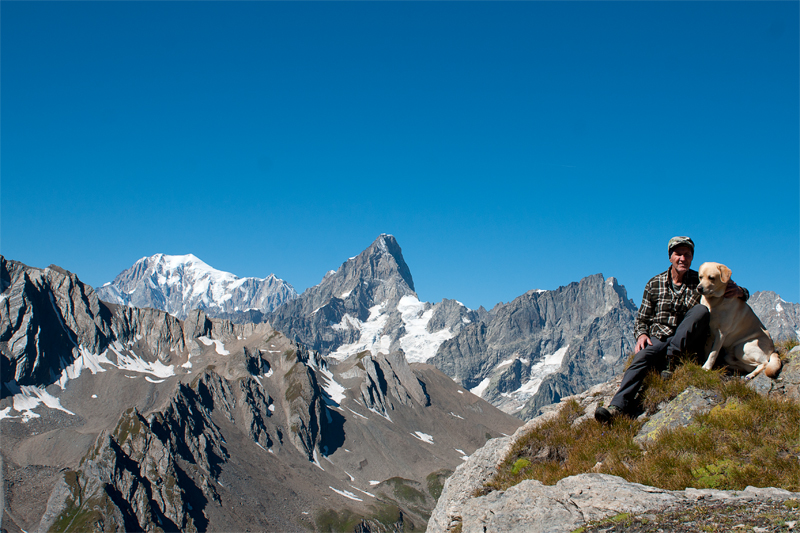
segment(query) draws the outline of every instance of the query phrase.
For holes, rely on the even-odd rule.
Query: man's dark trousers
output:
[[[645,347],[634,356],[631,364],[625,372],[619,390],[609,404],[626,411],[632,407],[633,401],[639,391],[648,372],[653,368],[663,370],[666,366],[666,362],[681,354],[697,353],[699,359],[704,352],[706,340],[709,334],[709,310],[699,303],[689,310],[678,327],[674,335],[663,340],[651,337],[653,344]]]

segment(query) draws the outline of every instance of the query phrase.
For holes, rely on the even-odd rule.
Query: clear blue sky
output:
[[[423,301],[455,298],[474,308],[512,299],[530,289],[553,289],[596,273],[617,277],[638,305],[645,281],[668,266],[666,244],[670,236],[688,234],[698,243],[694,266],[711,259],[731,266],[736,281],[752,290],[775,290],[786,300],[800,303],[799,2],[349,2],[5,2],[0,3],[1,158],[0,253],[33,266],[61,265],[94,286],[109,281],[139,258],[157,253],[196,255],[214,267],[241,276],[278,275],[302,291],[385,232],[397,236]]]

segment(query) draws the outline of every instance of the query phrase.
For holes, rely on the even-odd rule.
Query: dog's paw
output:
[[[709,371],[711,370],[713,365],[707,363],[702,366],[702,367],[704,370]]]

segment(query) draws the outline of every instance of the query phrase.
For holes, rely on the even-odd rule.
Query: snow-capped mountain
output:
[[[228,316],[249,312],[268,313],[284,303],[297,297],[297,293],[291,285],[271,274],[263,279],[251,277],[239,278],[233,274],[215,269],[193,255],[173,255],[158,254],[138,260],[131,268],[119,274],[113,281],[95,289],[98,295],[103,301],[134,307],[160,309],[182,319],[193,309],[201,309],[211,316]]]
[[[367,350],[374,355],[402,350],[408,362],[424,362],[435,355],[439,345],[488,312],[482,309],[475,311],[454,300],[447,300],[434,304],[420,301],[415,291],[411,273],[403,258],[401,249],[393,235],[382,234],[362,253],[345,261],[338,270],[327,273],[320,284],[305,291],[301,296],[278,309],[270,318],[273,327],[312,348],[340,360]]]

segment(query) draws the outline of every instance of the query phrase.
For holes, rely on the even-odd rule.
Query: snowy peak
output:
[[[271,325],[286,335],[338,360],[344,360],[354,355],[367,351],[374,355],[403,351],[409,362],[423,362],[433,356],[441,343],[450,338],[468,324],[479,319],[479,315],[453,300],[447,300],[435,305],[420,301],[415,292],[410,270],[403,257],[400,246],[392,235],[382,234],[360,254],[347,260],[333,273],[328,272],[320,284],[307,290],[297,300],[278,309],[271,317]]]
[[[191,309],[201,309],[213,315],[232,314],[253,310],[265,313],[270,312],[286,301],[296,298],[297,294],[291,285],[271,274],[265,278],[240,278],[231,273],[218,270],[213,268],[192,254],[182,255],[157,254],[139,260],[129,269],[119,274],[114,281],[97,289],[98,296],[107,302],[136,307],[149,307],[165,311],[179,318],[185,318]]]

